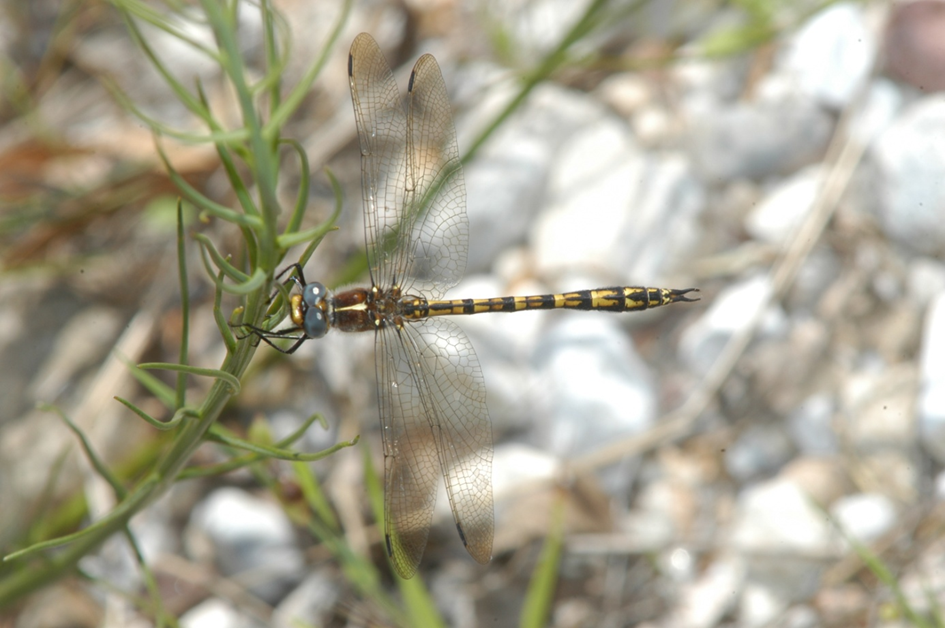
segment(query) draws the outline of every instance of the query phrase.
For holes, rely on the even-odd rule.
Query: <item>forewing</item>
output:
[[[404,226],[402,220],[406,182],[406,156],[407,120],[401,96],[390,68],[374,39],[365,32],[355,38],[349,53],[349,82],[354,109],[361,152],[363,204],[367,252],[372,281],[374,285],[390,286],[399,280],[395,258],[401,230]]]
[[[377,387],[385,462],[385,539],[388,551],[397,572],[402,578],[410,578],[416,571],[426,546],[434,508],[440,467],[436,451],[437,445],[426,417],[427,411],[418,382],[418,374],[411,369],[417,358],[417,340],[406,336],[410,332],[391,326],[377,330],[375,347]]]
[[[494,516],[492,486],[493,443],[491,425],[486,404],[485,386],[477,356],[466,334],[454,322],[436,316],[406,325],[405,332],[411,343],[411,361],[416,364],[415,375],[427,426],[435,443],[455,523],[469,553],[479,562],[485,564],[491,559],[494,530]]]
[[[406,161],[406,193],[404,197],[404,220],[410,227],[401,234],[404,238],[396,253],[404,259],[397,264],[408,269],[404,285],[432,298],[438,298],[459,282],[465,272],[468,246],[468,224],[464,180],[450,106],[444,81],[436,60],[428,53],[418,60],[413,70],[408,89]]]

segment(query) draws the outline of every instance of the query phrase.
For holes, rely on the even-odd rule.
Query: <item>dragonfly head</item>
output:
[[[301,293],[291,296],[291,317],[294,323],[303,330],[306,335],[311,338],[320,338],[326,335],[330,327],[327,310],[328,300],[330,293],[324,285],[317,282],[305,284]]]

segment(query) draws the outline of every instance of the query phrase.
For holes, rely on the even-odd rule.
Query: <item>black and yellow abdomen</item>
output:
[[[624,312],[644,310],[677,302],[687,302],[697,300],[686,296],[697,289],[673,289],[642,287],[614,287],[554,294],[502,297],[482,299],[432,300],[413,298],[402,302],[404,318],[413,319],[445,315],[467,315],[491,312],[514,312],[530,310],[566,309]]]

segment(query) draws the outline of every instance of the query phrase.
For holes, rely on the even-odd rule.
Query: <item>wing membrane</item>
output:
[[[378,330],[375,343],[378,394],[385,465],[385,537],[392,561],[399,575],[409,579],[416,571],[426,546],[435,503],[439,464],[436,451],[436,444],[425,418],[424,402],[412,366],[412,344],[397,327],[385,327]]]
[[[444,478],[454,520],[470,554],[479,562],[485,564],[491,559],[494,530],[494,513],[492,487],[493,442],[491,424],[486,403],[486,391],[478,359],[470,341],[460,327],[448,319],[435,317],[413,323],[405,327],[412,342],[420,392],[427,421],[436,441],[441,472]]]
[[[385,459],[385,503],[387,515],[385,530],[392,559],[399,574],[406,578],[414,574],[425,548],[435,502],[437,477],[444,477],[454,519],[469,552],[479,563],[487,563],[491,557],[494,532],[494,520],[491,476],[493,451],[491,425],[485,403],[485,389],[478,360],[466,335],[452,321],[433,317],[401,328],[388,327],[378,331],[376,344],[378,380]]]
[[[397,572],[406,579],[415,573],[427,543],[435,503],[437,477],[444,477],[455,523],[471,556],[483,564],[491,558],[494,524],[491,476],[493,451],[491,425],[485,403],[485,389],[478,360],[466,335],[454,323],[438,318],[401,323],[392,312],[377,330],[375,345],[377,387],[385,458],[385,531],[389,552]],[[464,182],[445,83],[434,57],[425,54],[415,65],[408,88],[409,104],[406,113],[391,71],[373,38],[363,33],[353,41],[349,58],[349,79],[362,156],[362,180],[366,241],[372,281],[386,295],[396,286],[429,298],[439,298],[460,280],[465,270],[468,236]]]
[[[362,186],[365,220],[365,233],[373,283],[382,286],[400,286],[407,292],[414,290],[430,298],[439,298],[459,281],[465,271],[468,242],[468,222],[465,205],[465,188],[447,92],[439,67],[431,55],[421,56],[414,68],[409,85],[409,110],[406,114],[390,68],[374,40],[363,32],[352,44],[349,60],[349,78],[362,156]]]
[[[371,278],[374,285],[392,286],[400,279],[394,275],[403,261],[394,262],[398,231],[401,225],[406,176],[406,152],[407,120],[401,96],[388,63],[373,38],[365,32],[355,38],[349,53],[349,83],[355,115],[361,152],[362,180],[365,238]]]
[[[398,252],[406,257],[407,275],[414,280],[412,286],[427,297],[440,298],[461,280],[466,268],[468,244],[468,223],[464,180],[447,91],[439,66],[432,55],[426,54],[417,61],[410,79],[407,124],[407,190],[404,213],[412,227],[409,241]]]

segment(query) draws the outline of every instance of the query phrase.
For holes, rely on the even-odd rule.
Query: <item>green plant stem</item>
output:
[[[232,388],[228,383],[218,380],[213,385],[199,412],[199,418],[186,424],[165,456],[159,461],[154,470],[129,493],[126,499],[121,502],[109,513],[68,545],[65,550],[47,559],[39,566],[26,566],[0,582],[0,608],[8,606],[18,599],[71,571],[79,560],[114,534],[121,531],[128,523],[131,517],[160,497],[173,483],[194,452],[204,440],[204,436],[232,396]],[[252,342],[238,343],[237,351],[224,362],[223,369],[241,376],[248,365],[253,351]],[[13,559],[24,553],[33,553],[34,547],[10,555],[6,560]]]

